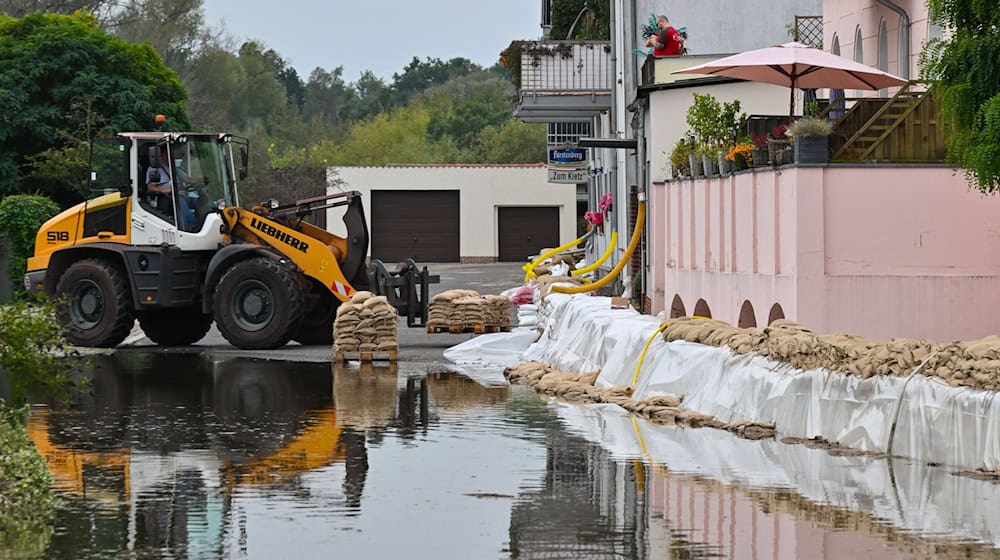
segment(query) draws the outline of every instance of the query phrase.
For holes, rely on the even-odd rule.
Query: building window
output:
[[[588,121],[580,122],[564,122],[548,123],[547,130],[547,142],[549,146],[556,146],[570,144],[576,144],[581,137],[588,137],[592,136],[592,123]]]
[[[898,74],[901,78],[909,80],[910,76],[910,66],[911,62],[910,57],[910,29],[905,23],[904,18],[900,17],[898,39],[899,63],[899,72]]]
[[[838,34],[834,34],[831,47],[831,53],[838,56],[841,54],[841,50],[839,38]]]
[[[864,62],[862,33],[859,25],[856,30],[854,45],[854,61],[863,64]],[[855,90],[855,97],[861,97],[863,93],[859,90]]]
[[[886,23],[884,19],[882,19],[879,30],[878,43],[878,69],[884,72],[888,72],[888,36]],[[879,95],[882,97],[888,97],[888,89],[884,88],[879,91]]]

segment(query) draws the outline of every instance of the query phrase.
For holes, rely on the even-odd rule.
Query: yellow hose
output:
[[[538,276],[534,272],[534,268],[542,262],[558,253],[574,247],[580,244],[590,234],[589,233],[573,241],[542,254],[530,263],[526,263],[522,268],[526,273],[524,279],[525,283]]]
[[[552,287],[552,291],[559,293],[572,294],[586,293],[600,288],[614,280],[621,272],[625,265],[631,258],[640,240],[646,212],[646,201],[640,201],[636,223],[631,239],[624,256],[620,259],[618,263],[607,276],[593,283],[580,286],[563,286],[557,285]]]
[[[638,379],[641,367],[643,364],[648,350],[655,338],[661,334],[665,328],[669,326],[669,321],[662,324],[650,337],[647,341],[642,351],[631,382],[631,386],[634,388]]]
[[[612,254],[617,242],[617,231],[613,231],[610,240],[608,247],[601,257],[595,262],[587,266],[580,269],[574,270],[571,273],[572,276],[577,276],[585,274],[594,270],[606,261]]]

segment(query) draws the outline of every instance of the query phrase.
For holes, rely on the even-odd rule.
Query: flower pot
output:
[[[778,139],[772,138],[768,138],[767,142],[768,156],[769,162],[778,164],[778,152],[783,149],[789,146],[789,140],[786,138]]]
[[[720,154],[717,157],[718,170],[720,175],[724,175],[730,173],[732,161],[725,159],[725,156]]]
[[[705,177],[712,176],[717,174],[716,163],[715,158],[708,156],[702,156],[702,163]]]
[[[691,171],[691,177],[697,177],[702,176],[703,172],[702,157],[691,154],[689,157],[689,163]]]
[[[767,165],[769,160],[768,154],[768,150],[767,146],[758,146],[753,148],[752,155],[752,162],[755,167]]]
[[[794,158],[796,163],[803,164],[825,164],[829,163],[829,136],[802,136],[795,138],[794,147]]]

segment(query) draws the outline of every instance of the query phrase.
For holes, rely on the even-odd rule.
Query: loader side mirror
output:
[[[240,151],[240,155],[241,165],[239,171],[239,178],[241,181],[246,179],[248,176],[248,160],[249,156],[247,146],[241,146]]]

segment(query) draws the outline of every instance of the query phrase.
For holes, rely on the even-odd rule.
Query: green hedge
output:
[[[59,212],[59,206],[47,197],[36,195],[11,195],[0,200],[0,234],[10,240],[12,247],[7,273],[17,292],[23,290],[23,279],[26,269],[26,260],[33,254],[36,235],[41,226],[49,219]]]

